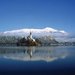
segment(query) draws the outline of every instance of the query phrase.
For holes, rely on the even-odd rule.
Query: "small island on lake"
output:
[[[19,40],[18,39],[17,46],[37,46],[41,44],[32,37],[32,33],[30,32],[29,36],[27,36],[26,40],[25,37]]]

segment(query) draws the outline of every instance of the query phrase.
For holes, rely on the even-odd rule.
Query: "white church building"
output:
[[[35,39],[33,39],[31,31],[29,35],[27,38],[27,40],[35,41]]]

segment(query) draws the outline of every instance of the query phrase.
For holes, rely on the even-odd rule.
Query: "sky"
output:
[[[18,29],[31,28],[41,28],[50,27],[55,29],[64,30],[67,32],[74,34],[75,30],[75,0],[0,0],[0,32],[4,32],[5,31]]]

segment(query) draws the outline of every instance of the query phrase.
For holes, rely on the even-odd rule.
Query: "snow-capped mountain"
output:
[[[54,29],[54,28],[47,27],[42,29],[38,29],[30,28],[31,29],[27,28],[14,30],[2,32],[0,32],[1,37],[2,35],[5,36],[18,36],[25,37],[23,36],[27,37],[30,33],[31,32],[33,33],[31,34],[35,37],[44,37],[45,39],[46,35],[48,37],[53,37],[58,41],[75,41],[75,36],[71,34],[70,34],[67,32],[63,30]],[[71,35],[72,35],[72,36],[71,37]]]
[[[58,36],[66,36],[68,33],[67,32],[63,30],[59,30],[48,27],[41,29],[32,29],[34,28],[28,29],[29,28],[15,30],[7,31],[3,32],[3,35],[15,35],[13,36],[17,35],[24,36],[29,35],[29,34],[31,31],[34,36],[42,36],[46,35],[47,36],[51,35]]]

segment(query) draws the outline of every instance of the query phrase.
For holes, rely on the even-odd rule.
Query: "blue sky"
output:
[[[50,27],[61,30],[64,30],[70,33],[74,33],[75,31],[75,0],[0,0],[0,32],[11,30],[17,29],[28,28],[41,28]]]

